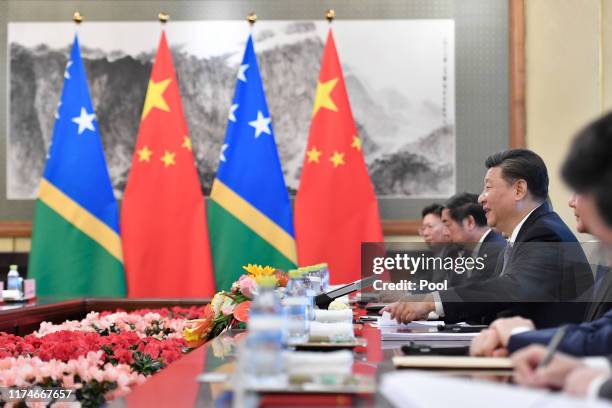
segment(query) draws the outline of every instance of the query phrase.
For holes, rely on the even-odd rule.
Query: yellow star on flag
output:
[[[317,150],[315,146],[314,146],[310,149],[312,150],[307,151],[308,161],[308,163],[314,162],[319,163],[319,158],[322,152]]]
[[[329,160],[333,163],[334,167],[335,168],[341,165],[345,164],[344,161],[344,153],[339,153],[341,152],[334,151],[333,155],[331,156]]]
[[[352,141],[351,147],[353,147],[358,150],[361,150],[361,141],[359,137],[357,136],[353,136],[353,143]]]
[[[149,83],[146,96],[141,120],[144,120],[148,114],[153,108],[157,108],[164,111],[169,112],[170,109],[163,97],[163,94],[170,83],[172,78],[168,78],[159,82],[154,82],[150,79]]]
[[[337,112],[338,109],[331,97],[331,93],[336,85],[338,78],[335,78],[331,80],[323,83],[319,82],[317,87],[313,110],[312,117],[314,117],[320,108],[325,108]]]
[[[144,162],[142,161],[150,162],[150,158],[152,154],[152,152],[145,144],[145,146],[137,151],[138,157],[139,162]]]
[[[186,136],[184,136],[184,140],[182,146],[183,147],[184,147],[190,151],[192,150],[192,144],[190,138]]]
[[[175,165],[175,153],[172,153],[166,150],[163,157],[160,159],[164,164],[164,165],[166,168],[170,166],[171,165]]]

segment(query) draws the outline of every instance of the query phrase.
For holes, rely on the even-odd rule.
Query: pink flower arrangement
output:
[[[177,315],[167,312],[162,314],[158,311],[148,310],[146,311],[143,310],[131,313],[127,313],[122,311],[113,313],[105,312],[100,313],[96,312],[90,312],[82,321],[67,321],[61,324],[54,324],[46,322],[41,323],[39,330],[34,333],[38,336],[44,336],[51,333],[61,331],[76,331],[97,333],[103,335],[114,333],[134,332],[141,337],[153,336],[161,339],[170,337],[181,338],[183,329],[186,321],[186,317],[177,317]],[[204,307],[187,311],[184,316],[201,316],[204,312]]]
[[[26,357],[22,356],[0,359],[0,387],[16,387],[20,388],[31,387],[36,385],[43,386],[50,384],[76,390],[76,397],[84,399],[98,396],[87,395],[90,391],[88,385],[95,381],[98,385],[97,389],[105,390],[104,400],[108,400],[128,393],[131,387],[144,381],[145,377],[141,374],[134,372],[127,364],[117,364],[103,363],[102,352],[90,352],[85,355],[65,362],[57,360],[45,361],[37,357]]]
[[[97,406],[119,395],[124,395],[132,387],[179,358],[190,350],[182,335],[187,319],[205,316],[211,305],[201,307],[143,310],[130,313],[122,311],[113,312],[89,313],[82,321],[68,321],[57,325],[45,322],[41,323],[38,332],[22,337],[0,332],[0,387],[28,387],[32,386],[51,387],[61,386],[76,390],[76,399],[83,406]],[[60,402],[52,406],[62,406]]]

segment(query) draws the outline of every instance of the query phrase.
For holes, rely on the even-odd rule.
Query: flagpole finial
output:
[[[335,10],[331,9],[328,9],[326,12],[325,17],[328,21],[331,24],[335,18],[336,14],[335,15]]]
[[[161,13],[158,13],[158,20],[163,24],[167,23],[170,17],[168,13],[163,12],[159,12]]]
[[[83,19],[83,15],[78,11],[75,11],[73,14],[73,20],[77,25],[81,23],[82,23]]]
[[[247,20],[252,27],[256,22],[258,17],[256,13],[252,12],[247,15]]]

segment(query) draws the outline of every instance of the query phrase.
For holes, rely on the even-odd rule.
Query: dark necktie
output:
[[[505,246],[503,254],[503,263],[502,270],[500,276],[505,274],[507,266],[508,266],[512,253],[513,243],[509,242]]]

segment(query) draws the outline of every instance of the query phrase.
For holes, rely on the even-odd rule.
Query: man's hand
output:
[[[398,323],[408,323],[415,320],[421,320],[426,319],[429,313],[436,310],[432,295],[427,295],[424,297],[415,297],[412,301],[408,299],[392,303],[388,305],[380,311],[380,315],[384,312],[390,313],[391,319],[395,319]]]
[[[487,356],[504,357],[508,355],[507,349],[502,346],[500,337],[496,330],[490,328],[481,331],[472,341],[470,348],[470,356]]]
[[[566,378],[565,384],[563,388],[564,391],[570,394],[583,397],[587,395],[590,386],[593,381],[599,377],[610,377],[610,370],[585,367],[579,367],[570,372],[570,373]]]
[[[531,320],[518,317],[512,318],[504,318],[495,320],[487,330],[483,330],[478,336],[474,338],[470,347],[470,354],[473,356],[508,356],[507,346],[513,330],[517,328],[525,328],[532,331],[535,327]]]
[[[514,367],[514,381],[519,384],[543,388],[552,388],[559,389],[563,387],[569,374],[574,370],[584,366],[580,360],[558,352],[554,356],[550,363],[545,367],[539,368],[539,364],[545,357],[547,350],[544,346],[538,345],[532,345],[513,354],[512,359]]]

